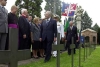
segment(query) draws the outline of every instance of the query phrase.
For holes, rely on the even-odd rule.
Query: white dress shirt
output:
[[[45,20],[47,21],[48,22],[49,22],[51,18],[49,18]]]
[[[70,26],[71,31],[73,28],[73,26]]]

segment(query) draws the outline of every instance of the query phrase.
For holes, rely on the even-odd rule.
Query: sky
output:
[[[99,7],[100,5],[99,0],[94,1],[96,0],[60,0],[63,1],[67,3],[76,3],[81,6],[83,6],[81,7],[85,10],[83,11],[87,11],[87,12],[92,19],[93,21],[93,26],[96,22],[100,27],[100,23],[99,20],[100,22],[99,18],[100,20],[99,14],[100,16],[100,11]],[[7,0],[7,4],[6,7],[8,10],[9,13],[10,11],[10,9],[13,4],[14,6],[14,4],[16,0]],[[43,2],[41,6],[42,6],[42,9],[44,9],[46,3],[47,2]],[[45,11],[44,10],[41,12],[42,18],[44,17],[44,13]]]

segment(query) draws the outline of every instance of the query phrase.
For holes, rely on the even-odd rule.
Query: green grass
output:
[[[100,67],[100,47],[96,48],[96,49],[92,54],[92,55],[88,57],[88,58],[82,65],[85,67]]]
[[[81,66],[86,67],[100,67],[100,48],[99,47],[95,49],[97,50],[94,50],[90,56],[89,55],[89,48],[88,51],[88,56],[86,60],[84,62],[84,51],[82,48],[81,55]],[[20,67],[56,67],[56,58],[51,58],[51,60],[49,62],[45,63],[44,64],[44,59],[42,59],[38,61],[27,64],[19,66]],[[60,67],[71,67],[71,56],[67,55],[67,52],[65,52],[61,54],[60,57]],[[74,67],[78,67],[79,63],[78,65],[79,57],[79,50],[77,50],[77,52],[74,56]]]

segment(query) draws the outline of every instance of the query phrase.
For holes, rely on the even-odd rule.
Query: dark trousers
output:
[[[5,33],[0,33],[0,50],[5,50],[6,40],[7,34]]]
[[[9,33],[7,33],[7,37],[6,41],[5,50],[8,50],[9,48]]]
[[[21,50],[25,49],[29,49],[28,45],[29,41],[28,38],[24,39],[23,38],[19,38],[19,48],[17,49]]]
[[[31,41],[31,37],[29,37],[28,42],[28,49],[32,48],[31,47],[31,43],[32,45]]]
[[[46,54],[45,59],[45,60],[49,61],[51,57],[52,45],[53,41],[48,41],[47,38],[43,41],[45,52],[45,56]]]
[[[68,54],[71,55],[71,50],[73,49],[68,48]],[[75,49],[75,47],[73,52],[75,55],[76,50]]]
[[[73,49],[70,49],[70,45],[72,44],[71,41],[69,41],[67,42],[68,54],[71,55],[71,50]],[[75,51],[76,46],[73,51],[74,55],[76,53],[76,49]],[[75,43],[75,45],[76,45],[76,44]]]

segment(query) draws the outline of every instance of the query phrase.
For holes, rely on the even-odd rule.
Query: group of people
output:
[[[18,48],[19,50],[30,49],[32,44],[32,50],[33,56],[34,58],[38,58],[38,57],[37,53],[40,52],[40,56],[45,58],[44,62],[45,62],[49,61],[52,55],[55,57],[57,56],[57,51],[53,51],[52,53],[52,44],[55,43],[53,44],[57,45],[57,33],[60,33],[60,40],[65,41],[67,42],[68,52],[69,56],[71,53],[70,45],[72,42],[72,36],[74,39],[74,43],[78,42],[77,29],[78,28],[74,26],[72,21],[70,21],[70,25],[67,30],[66,32],[67,32],[65,36],[64,31],[64,27],[60,21],[60,17],[57,15],[52,18],[52,12],[50,11],[46,11],[45,13],[45,17],[44,19],[40,19],[39,17],[32,18],[32,16],[29,16],[27,9],[22,9],[21,12],[21,16],[17,17],[16,13],[18,9],[17,6],[13,5],[11,8],[11,12],[9,14],[7,11],[4,6],[6,6],[6,0],[0,0],[0,50],[1,50],[9,49],[9,31],[8,33],[9,27],[14,28],[18,28],[19,30],[18,40],[19,40]],[[75,54],[75,49],[74,52]],[[32,20],[33,18],[33,22]]]

